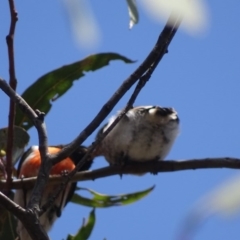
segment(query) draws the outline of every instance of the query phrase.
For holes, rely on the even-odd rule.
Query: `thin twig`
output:
[[[21,218],[22,215],[25,211],[25,209],[21,207],[14,202],[0,191],[0,205],[4,206],[7,210],[14,213],[14,215]]]
[[[104,105],[92,121],[78,136],[78,137],[56,154],[51,156],[52,160],[54,164],[60,161],[68,156],[80,145],[85,141],[88,136],[92,134],[95,130],[107,116],[118,102],[129,89],[135,84],[152,65],[155,62],[160,58],[161,59],[165,53],[172,39],[175,34],[180,23],[179,19],[176,19],[176,23],[172,26],[169,25],[169,19],[160,35],[155,45],[152,50],[146,58],[138,68],[127,78],[113,95]],[[172,18],[172,16],[169,17]]]
[[[37,116],[30,114],[30,119],[38,122],[34,124],[38,131],[39,137],[39,145],[42,149],[41,157],[43,162],[41,166],[36,184],[34,189],[34,193],[31,198],[28,210],[32,210],[34,214],[39,207],[38,205],[41,198],[42,190],[48,179],[47,173],[49,173],[51,168],[51,164],[56,163],[67,157],[97,128],[110,112],[117,103],[122,97],[139,79],[144,80],[142,77],[145,72],[159,59],[167,52],[161,49],[166,49],[170,43],[172,38],[172,34],[174,28],[170,27],[167,25],[162,32],[154,48],[146,59],[128,79],[124,81],[120,87],[104,106],[90,124],[81,132],[77,138],[64,148],[58,153],[54,155],[47,155],[47,138],[45,129],[43,121],[39,121],[39,116],[35,117]],[[26,110],[27,105],[21,102],[22,99],[16,94],[10,94],[12,100],[18,103],[21,109]],[[93,144],[85,158],[80,161],[84,164],[93,150],[96,145]],[[72,173],[70,173],[69,176],[68,181],[81,166],[81,162]],[[140,88],[135,91],[136,96],[140,91],[143,86],[144,86],[143,82],[136,87]],[[4,90],[6,90],[6,86],[4,86],[3,82],[0,78],[0,87]],[[131,99],[134,101],[134,97]],[[145,79],[150,79],[146,77]],[[157,66],[159,60],[156,65]],[[131,106],[129,105],[127,108]],[[119,119],[115,121],[119,121]]]
[[[155,55],[155,58],[150,58],[147,65],[143,67],[143,64],[127,79],[115,93],[112,97],[104,106],[98,114],[94,119],[77,138],[64,149],[58,153],[54,157],[52,154],[52,161],[55,163],[59,162],[59,159],[62,160],[64,155],[61,155],[64,153],[65,149],[69,150],[73,150],[73,147],[80,145],[85,139],[85,135],[87,138],[100,124],[107,115],[112,109],[118,101],[129,89],[128,85],[132,85],[139,79],[140,79],[136,87],[134,92],[130,98],[124,110],[118,116],[108,129],[103,133],[100,139],[96,140],[89,149],[89,151],[77,165],[75,169],[69,173],[67,177],[56,190],[50,198],[49,201],[44,204],[40,213],[41,214],[49,208],[65,187],[70,180],[81,168],[83,166],[97,146],[104,138],[115,126],[126,113],[132,106],[137,96],[145,84],[150,78],[152,73],[156,67],[160,60],[166,52],[165,48],[166,49],[169,45],[173,37],[176,32],[180,22],[177,19],[173,28],[167,23],[165,27],[161,33],[157,42],[151,53],[150,53],[148,57],[152,54]],[[118,100],[118,94],[122,93],[121,97]],[[137,72],[141,72],[141,75],[136,74]],[[143,74],[148,70],[148,71],[144,76]],[[169,17],[172,18],[172,16]]]
[[[84,181],[89,181],[111,176],[125,174],[155,173],[168,172],[172,172],[190,170],[213,169],[225,168],[239,170],[240,168],[240,158],[227,158],[214,158],[196,159],[176,161],[172,160],[166,161],[161,161],[141,163],[139,162],[134,163],[130,163],[124,166],[124,168],[120,166],[111,166],[102,168],[95,170],[90,171],[78,172],[69,182]],[[37,177],[30,178],[13,180],[12,185],[12,189],[22,189],[32,188],[36,181]],[[61,183],[65,180],[66,176],[50,176],[48,184],[57,184]],[[0,188],[4,188],[7,182],[3,179],[0,183]]]
[[[39,222],[32,213],[27,211],[11,200],[5,195],[0,191],[0,204],[19,219],[27,230],[33,230],[28,232],[31,235],[32,239],[39,240],[49,240],[49,239],[46,233],[43,229],[43,228],[39,223]]]
[[[61,182],[61,183],[49,199],[42,207],[40,214],[41,215],[49,208],[50,208],[63,190],[66,186],[86,162],[98,145],[125,115],[130,108],[132,108],[132,106],[135,100],[148,79],[144,78],[141,78],[138,83],[124,110],[121,112],[115,120],[101,136],[100,138],[96,140],[88,150],[87,154],[80,160],[75,168],[75,169],[68,174],[67,179],[66,176],[63,182]]]
[[[50,171],[52,167],[52,163],[49,158],[48,147],[47,134],[46,127],[44,121],[44,115],[46,115],[38,110],[34,111],[37,113],[39,122],[38,121],[37,129],[40,131],[37,131],[41,134],[38,134],[39,138],[39,150],[41,158],[41,164],[37,178],[36,184],[35,184],[28,203],[27,208],[27,209],[31,209],[35,211],[39,212],[40,207],[39,204],[40,204],[44,189],[48,181]]]
[[[35,194],[31,199],[30,206],[27,210],[25,215],[23,224],[28,223],[30,224],[25,225],[27,230],[32,237],[37,240],[45,240],[49,239],[44,230],[40,225],[37,216],[36,218],[39,207],[39,203],[45,186],[48,180],[49,174],[52,164],[48,159],[47,142],[47,137],[45,125],[43,121],[44,120],[43,115],[40,111],[35,111],[26,103],[24,99],[15,92],[7,83],[7,82],[0,78],[0,88],[9,96],[11,100],[15,102],[19,107],[32,121],[38,132],[39,142],[39,147],[40,153],[44,163],[41,166],[41,168],[44,168],[38,176],[39,180],[35,182],[37,186],[38,184],[37,191],[35,188]],[[31,227],[32,221],[36,224]],[[37,222],[39,227],[37,229]]]
[[[9,32],[6,38],[6,40],[8,48],[9,70],[9,84],[14,91],[16,90],[17,82],[15,72],[14,50],[14,38],[16,23],[18,19],[18,16],[15,7],[14,0],[9,0],[9,6],[11,18],[11,20]],[[15,102],[10,99],[9,107],[8,126],[8,136],[7,140],[6,157],[6,165],[7,179],[6,192],[8,192],[11,187],[12,177],[12,155],[13,145],[14,133],[15,111]]]

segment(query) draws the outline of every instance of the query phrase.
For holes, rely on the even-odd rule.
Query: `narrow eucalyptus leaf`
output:
[[[22,96],[27,103],[34,109],[38,109],[46,114],[50,111],[53,102],[55,101],[69,90],[73,86],[73,82],[84,76],[85,72],[98,70],[103,67],[108,65],[111,60],[120,60],[126,63],[133,63],[133,61],[123,56],[116,53],[101,53],[99,54],[91,55],[82,60],[76,62],[68,65],[63,66],[52,71],[44,75],[38,79],[29,87],[25,90]],[[21,112],[18,107],[16,110],[16,116],[15,125],[21,126],[27,130],[33,126],[32,122]]]
[[[72,201],[74,203],[82,205],[89,207],[99,208],[103,208],[115,206],[121,206],[133,203],[141,199],[149,194],[154,188],[154,186],[145,190],[133,193],[128,194],[112,195],[101,194],[92,190],[85,188],[80,188],[80,190],[84,190],[87,191],[93,195],[93,198],[91,199],[81,196],[78,194],[74,194]]]
[[[128,8],[129,17],[130,19],[129,26],[130,30],[134,25],[138,23],[139,19],[138,8],[137,10],[136,0],[127,0]]]
[[[78,231],[76,235],[68,235],[67,240],[87,240],[90,236],[95,224],[96,219],[95,216],[95,211],[94,209],[90,212],[89,217],[85,223],[83,225]]]

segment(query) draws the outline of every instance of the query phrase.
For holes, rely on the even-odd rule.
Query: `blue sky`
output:
[[[176,160],[216,157],[240,157],[239,140],[240,69],[239,65],[240,59],[239,3],[235,1],[213,1],[208,2],[210,21],[208,30],[198,37],[192,37],[180,28],[169,47],[169,52],[163,59],[136,101],[135,105],[157,105],[174,107],[178,111],[181,123],[181,132],[167,159]],[[140,7],[140,22],[130,31],[128,27],[128,15],[125,1],[103,1],[91,1],[95,17],[101,30],[101,42],[94,48],[89,49],[80,48],[73,39],[65,9],[61,1],[30,1],[16,2],[19,18],[16,31],[15,46],[16,73],[18,81],[17,92],[21,94],[28,86],[45,73],[64,65],[80,60],[90,54],[102,52],[117,52],[138,62],[134,64],[125,64],[119,61],[111,62],[109,66],[92,73],[87,73],[85,77],[74,83],[74,87],[65,95],[54,103],[52,109],[46,118],[47,127],[50,144],[69,143],[88,124],[121,83],[131,74],[151,50],[164,25],[151,20]],[[80,183],[79,186],[87,187],[106,194],[128,193],[145,189],[155,184],[156,188],[149,196],[133,205],[96,210],[96,225],[90,239],[106,239],[110,240],[133,239],[177,239],[184,220],[195,203],[206,194],[231,177],[237,174],[237,170],[215,169],[209,170],[186,171],[160,174],[156,176],[148,174],[141,177],[126,175],[122,179],[118,176]],[[197,231],[192,239],[236,239],[239,235],[239,214],[227,219],[217,215],[209,219]],[[51,239],[64,239],[69,232],[74,233],[82,223],[82,219],[87,217],[91,209],[73,204],[69,204],[50,232]],[[9,11],[7,1],[1,1],[0,28],[0,76],[8,80],[8,65],[5,39],[9,26]],[[8,99],[2,92],[0,96],[1,108],[0,127],[7,126],[8,106]],[[92,168],[96,169],[108,165],[103,158],[96,158]],[[118,103],[113,113],[124,107],[132,90]],[[31,136],[30,145],[38,144],[36,131],[33,127],[29,132]],[[85,145],[91,144],[96,132],[86,140]]]

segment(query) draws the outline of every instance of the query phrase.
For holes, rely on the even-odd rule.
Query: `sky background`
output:
[[[157,105],[173,107],[179,112],[181,131],[167,159],[177,160],[218,157],[240,157],[239,139],[240,127],[239,121],[240,117],[239,105],[240,101],[240,46],[240,21],[238,1],[221,1],[213,0],[207,2],[210,16],[209,27],[202,35],[191,36],[180,28],[169,47],[169,52],[162,60],[153,75],[136,100],[135,105]],[[80,133],[93,118],[118,87],[139,65],[145,58],[154,45],[164,25],[153,21],[140,5],[140,22],[130,31],[128,27],[128,15],[126,1],[91,1],[92,9],[101,32],[101,41],[93,48],[79,47],[73,37],[64,5],[62,1],[15,1],[19,19],[16,29],[15,46],[16,75],[18,81],[17,92],[21,94],[31,84],[42,75],[65,64],[69,64],[82,59],[91,54],[103,52],[116,52],[137,61],[133,64],[125,64],[119,61],[112,61],[110,65],[98,71],[87,73],[85,77],[75,82],[73,88],[65,95],[53,103],[53,107],[45,119],[49,138],[49,144],[68,143]],[[128,175],[121,178],[117,176],[79,183],[79,186],[90,188],[105,194],[115,194],[135,192],[156,185],[155,190],[143,200],[128,206],[96,210],[96,224],[90,239],[122,240],[143,239],[162,239],[171,240],[178,239],[185,219],[193,207],[201,198],[227,180],[237,174],[237,170],[221,169],[203,170],[161,173],[156,176],[148,174],[141,177]],[[200,240],[205,239],[223,240],[239,238],[240,215],[236,215],[227,218],[217,215],[208,219],[190,239]],[[90,208],[69,204],[50,232],[50,236],[52,240],[65,239],[68,233],[75,233],[91,210]],[[8,59],[5,39],[9,28],[9,16],[8,1],[0,1],[0,76],[8,81]],[[0,128],[7,125],[9,98],[1,92],[0,97],[1,114],[0,119]],[[133,89],[131,89],[115,108],[112,114],[124,107]],[[33,127],[29,132],[31,138],[28,146],[38,144],[37,132]],[[102,158],[96,158],[92,169],[107,166],[107,162]],[[96,132],[85,141],[85,145],[91,144],[95,137]]]

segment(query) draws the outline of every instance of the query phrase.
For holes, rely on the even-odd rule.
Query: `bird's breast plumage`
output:
[[[141,162],[153,160],[163,160],[168,153],[179,131],[179,120],[176,111],[171,108],[162,108],[154,106],[147,106],[143,107],[137,107],[129,110],[123,118],[112,130],[105,138],[102,142],[100,147],[102,154],[110,164],[115,164],[119,162],[119,159],[124,158],[133,161],[141,161]],[[103,133],[110,126],[117,116],[112,117],[107,125],[103,130]]]

